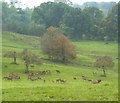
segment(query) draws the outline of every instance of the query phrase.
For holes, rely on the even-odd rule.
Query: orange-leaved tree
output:
[[[52,27],[48,28],[48,29],[47,33],[44,34],[41,39],[41,46],[43,53],[47,54],[50,58],[54,59],[55,58],[60,59],[65,63],[67,61],[69,60],[67,59],[74,59],[76,56],[76,49],[75,45],[72,44],[68,38],[64,35],[58,32],[56,28],[55,27]]]

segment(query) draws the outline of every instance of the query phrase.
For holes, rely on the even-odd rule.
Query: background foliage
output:
[[[2,4],[2,10],[3,10],[2,14],[2,18],[3,24],[2,23],[3,31],[10,31],[19,33],[23,34],[39,36],[43,35],[46,31],[46,29],[50,27],[51,26],[53,26],[57,28],[61,31],[67,36],[72,39],[78,40],[81,39],[88,39],[103,40],[104,36],[106,36],[106,34],[109,38],[109,40],[117,40],[118,38],[118,12],[118,4],[114,3],[108,4],[104,3],[105,7],[109,6],[106,9],[109,11],[105,15],[105,8],[103,8],[102,7],[104,6],[101,6],[102,10],[101,8],[100,10],[100,5],[98,6],[92,3],[91,2],[91,6],[89,3],[83,4],[84,7],[83,8],[77,7],[74,5],[70,5],[62,3],[50,2],[43,3],[38,6],[31,9],[29,8],[21,9],[23,8],[17,8],[13,5],[8,4],[5,2],[1,2]],[[89,6],[84,6],[87,5]]]

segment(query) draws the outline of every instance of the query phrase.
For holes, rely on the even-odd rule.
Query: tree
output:
[[[25,49],[21,52],[20,56],[21,55],[23,61],[24,59],[25,69],[25,73],[28,73],[30,71],[28,70],[30,65],[32,64],[36,64],[37,65],[41,64],[41,60],[40,60],[39,56],[36,55],[32,53],[26,49]]]
[[[16,59],[16,52],[14,52],[13,55],[14,60],[13,63],[16,64],[17,64]]]
[[[0,2],[2,6],[2,21],[3,23],[7,22],[7,18],[8,20],[10,10],[9,9],[9,5],[5,2],[1,2],[0,0]]]
[[[4,57],[13,58],[13,60],[12,64],[17,64],[17,61],[18,53],[17,53],[14,51],[7,51],[4,55]]]
[[[73,32],[74,29],[70,27],[66,26],[66,24],[60,24],[59,29],[58,27],[58,31],[59,31],[66,36],[72,39],[74,38],[72,38]]]
[[[39,6],[34,8],[32,15],[32,19],[36,22],[34,23],[41,24],[42,24],[46,26],[47,28],[51,26],[55,26],[58,27],[61,20],[64,14],[70,7],[66,4],[62,3],[48,2],[47,3],[43,3]]]
[[[106,68],[110,68],[113,67],[114,64],[112,58],[108,56],[102,56],[97,58],[95,63],[95,67],[102,68],[103,72],[103,76],[107,77],[106,76]]]
[[[44,54],[48,54],[46,55],[50,56],[48,57],[52,59],[54,57],[52,57],[54,49],[54,47],[53,47],[55,42],[56,36],[57,35],[56,32],[56,28],[55,28],[51,26],[51,27],[48,28],[46,33],[41,37],[41,48]]]
[[[90,38],[94,39],[98,38],[96,39],[102,39],[101,34],[101,29],[100,29],[102,18],[103,20],[103,12],[96,7],[85,7],[87,8],[83,9],[83,12],[87,21],[87,23],[86,27],[85,27],[88,32],[87,31],[87,36]]]
[[[65,25],[73,30],[72,33],[71,38],[78,39],[79,39],[83,36],[81,35],[84,34],[85,28],[85,26],[87,22],[85,22],[85,19],[84,14],[83,14],[81,9],[79,8],[70,8],[64,15],[61,21],[61,24],[65,24]]]
[[[118,40],[118,3],[117,5],[113,6],[112,10],[109,11],[107,16],[102,22],[101,26],[103,29],[103,35],[107,35],[108,36],[110,40]]]
[[[33,10],[28,8],[24,9],[20,8],[17,8],[13,5],[10,6],[10,5],[5,2],[2,2],[2,11],[3,9],[2,18],[2,30],[5,31],[17,32],[17,33],[29,35],[34,35],[38,36],[42,35],[45,31],[46,27],[44,25],[40,25],[39,23],[39,25],[34,23],[31,18]]]
[[[73,59],[77,56],[76,55],[75,47],[76,49],[75,45],[71,44],[67,37],[66,36],[62,34],[63,35],[60,35],[56,37],[55,48],[56,51],[55,56],[57,56],[61,58],[64,63],[66,63],[66,60],[67,62],[69,58]]]
[[[61,59],[65,64],[68,60],[69,59],[74,59],[76,56],[76,49],[75,45],[72,44],[65,35],[61,34],[58,32],[57,32],[56,28],[52,27],[48,28],[48,29],[47,33],[42,36],[41,41],[41,46],[43,53],[48,55],[50,59],[51,58],[54,59],[54,58]]]

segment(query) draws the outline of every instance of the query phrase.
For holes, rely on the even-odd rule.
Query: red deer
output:
[[[61,73],[60,70],[56,70],[57,73]]]
[[[95,80],[91,81],[93,84],[97,84],[101,82],[101,80]]]
[[[75,80],[78,78],[74,77],[72,78]]]
[[[86,80],[88,79],[84,76],[82,76],[83,81],[84,80]]]

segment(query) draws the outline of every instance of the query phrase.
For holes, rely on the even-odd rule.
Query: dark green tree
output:
[[[88,7],[84,9],[83,12],[85,15],[87,22],[88,22],[86,27],[88,28],[84,29],[88,31],[87,34],[89,38],[94,39],[101,39],[102,38],[101,35],[101,29],[100,28],[101,22],[103,18],[103,12],[97,8],[95,7]]]
[[[72,8],[66,13],[65,13],[62,19],[61,24],[64,24],[69,27],[73,30],[72,33],[72,34],[71,38],[80,39],[81,38],[83,33],[84,33],[85,29],[85,25],[86,25],[85,19],[81,9],[77,8]]]
[[[106,36],[106,34],[109,38],[109,40],[118,40],[118,5],[116,5],[112,8],[113,9],[109,11],[108,15],[102,22],[101,26],[103,29],[103,35]]]
[[[50,2],[46,2],[48,3],[43,3],[39,6],[34,8],[33,15],[32,13],[32,18],[35,22],[35,23],[39,24],[43,24],[46,25],[47,28],[51,26],[55,26],[58,27],[62,17],[63,17],[63,16],[65,12],[69,7],[69,6],[63,3],[58,3]]]

